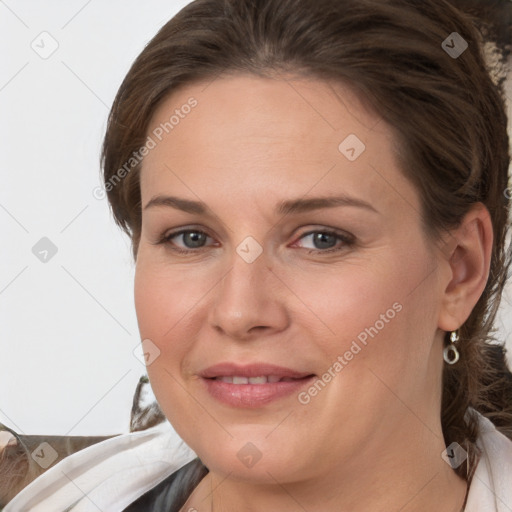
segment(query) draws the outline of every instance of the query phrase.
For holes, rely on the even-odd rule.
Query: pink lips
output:
[[[237,407],[254,408],[260,407],[299,390],[310,383],[316,376],[307,372],[300,372],[287,368],[269,364],[261,364],[241,365],[225,362],[210,367],[199,373],[211,396],[225,404]]]

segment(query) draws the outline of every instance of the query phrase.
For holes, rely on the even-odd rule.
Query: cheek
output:
[[[162,335],[169,327],[171,320],[170,313],[173,309],[168,307],[169,296],[162,296],[162,284],[156,272],[153,272],[145,265],[139,261],[137,263],[134,282],[134,299],[136,312],[140,335],[141,339],[150,339],[158,345]]]
[[[134,283],[134,294],[136,313],[140,335],[143,345],[149,341],[152,353],[150,363],[146,362],[146,370],[155,396],[165,416],[178,428],[180,424],[180,414],[176,419],[173,415],[174,409],[182,410],[186,401],[186,397],[182,397],[183,387],[179,383],[180,364],[186,354],[186,343],[187,335],[182,331],[186,323],[184,317],[190,308],[186,306],[187,289],[180,281],[179,276],[172,274],[151,263],[146,259],[139,257],[137,261]]]
[[[159,391],[173,385],[171,375],[177,375],[188,336],[183,333],[184,318],[190,308],[186,306],[187,302],[186,297],[187,291],[181,287],[177,279],[167,273],[162,272],[141,258],[137,262],[134,283],[134,299],[140,337],[144,351],[150,351],[150,362],[146,361],[146,370],[151,381],[151,385],[160,404],[163,405]]]
[[[310,318],[321,331],[338,340],[349,340],[380,319],[380,315],[391,309],[389,315],[394,316],[393,304],[402,300],[404,293],[401,284],[404,280],[395,278],[396,272],[391,261],[373,257],[372,259],[346,260],[338,268],[308,269],[296,274],[284,270],[286,279],[298,300],[292,299],[297,303],[296,310],[301,316],[297,317],[299,322],[303,322],[305,318]]]
[[[156,344],[162,343],[167,339],[172,339],[172,330],[180,330],[188,317],[194,313],[194,308],[208,289],[208,282],[193,276],[176,267],[167,266],[148,257],[140,257],[137,262],[134,283],[134,300],[141,337],[155,339]]]
[[[405,243],[377,250],[370,257],[359,260],[347,258],[336,272],[326,267],[325,272],[305,272],[293,276],[291,272],[285,277],[287,283],[292,283],[294,292],[301,303],[297,302],[298,319],[304,328],[308,321],[310,331],[315,333],[317,347],[326,355],[329,361],[334,362],[338,356],[347,353],[347,359],[374,366],[385,365],[390,372],[399,371],[414,357],[423,357],[430,348],[425,344],[419,347],[410,339],[427,339],[435,325],[435,299],[433,288],[432,262],[427,259],[420,243],[413,247],[410,239]]]

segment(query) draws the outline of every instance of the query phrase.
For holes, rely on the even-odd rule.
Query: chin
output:
[[[308,467],[306,463],[301,463],[297,456],[304,452],[304,446],[283,446],[282,438],[268,439],[269,428],[262,428],[258,430],[251,426],[244,434],[241,428],[238,429],[237,435],[227,441],[212,441],[211,437],[206,436],[203,445],[197,449],[196,453],[209,470],[235,480],[261,484],[273,484],[277,482],[292,481],[300,477],[301,467]]]

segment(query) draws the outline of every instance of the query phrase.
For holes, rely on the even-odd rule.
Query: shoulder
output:
[[[96,444],[67,457],[36,479],[22,491],[4,508],[4,512],[37,511],[51,510],[57,512],[71,510],[76,506],[82,511],[121,511],[148,491],[154,488],[171,475],[194,459],[196,455],[181,439],[169,423],[165,422],[143,431],[123,434]]]
[[[509,512],[512,505],[512,441],[498,430],[492,422],[478,412],[479,432],[477,444],[481,451],[481,456],[471,482],[465,512]]]

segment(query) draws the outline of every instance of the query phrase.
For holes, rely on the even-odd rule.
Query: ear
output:
[[[466,321],[484,290],[489,276],[493,239],[493,231],[492,222],[489,212],[483,203],[476,203],[465,216],[460,226],[448,234],[444,251],[446,260],[441,263],[447,267],[446,279],[442,282],[443,290],[442,302],[439,314],[439,328],[445,331],[452,331],[457,329]]]

